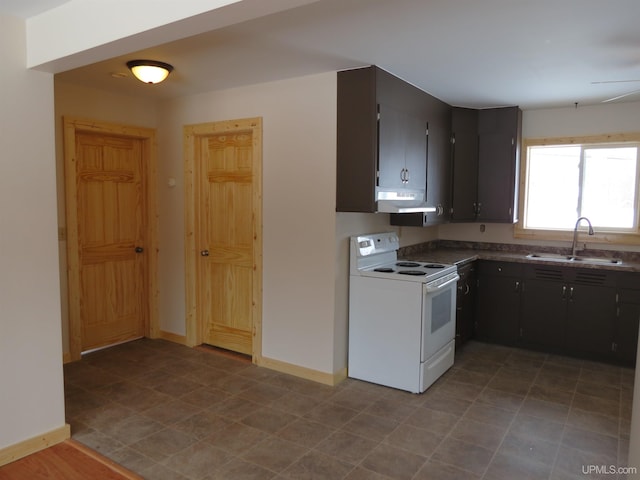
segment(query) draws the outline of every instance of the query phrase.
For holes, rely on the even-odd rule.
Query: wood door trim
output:
[[[155,129],[102,122],[88,119],[64,116],[63,121],[65,180],[65,199],[67,242],[67,261],[69,320],[69,354],[72,361],[81,359],[82,335],[80,308],[81,303],[80,292],[80,267],[77,207],[76,161],[76,133],[110,134],[142,140],[142,154],[145,167],[146,193],[146,214],[145,231],[148,242],[147,284],[148,288],[147,319],[144,326],[145,336],[155,338],[159,336],[158,304],[158,231],[156,133]]]
[[[198,137],[218,133],[234,133],[251,132],[253,153],[253,223],[254,239],[253,246],[254,262],[252,312],[253,334],[253,344],[252,359],[253,363],[260,363],[262,356],[262,162],[262,117],[249,118],[192,125],[186,125],[183,130],[183,137],[185,168],[185,238],[186,324],[186,336],[189,347],[199,345],[203,342],[204,328],[197,312],[197,272],[196,263],[199,257],[196,244],[198,233],[198,227],[195,216],[196,194],[195,186],[197,171],[196,161],[198,149]]]

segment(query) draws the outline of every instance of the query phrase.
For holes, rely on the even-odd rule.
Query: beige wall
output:
[[[53,113],[53,79],[51,75],[26,70],[25,21],[0,15],[0,62],[2,66],[0,104],[0,174],[4,181],[0,194],[0,449],[63,427],[65,422],[64,411],[58,268],[58,252],[56,246],[55,167]]]
[[[263,117],[263,356],[326,373],[333,373],[335,221],[335,147],[336,87],[335,72],[181,98],[162,104],[159,129],[159,192],[161,252],[160,261],[160,329],[181,335],[185,333],[184,312],[184,202],[182,160],[182,129],[184,125],[257,116]],[[167,186],[168,178],[176,178],[177,186],[173,188]]]

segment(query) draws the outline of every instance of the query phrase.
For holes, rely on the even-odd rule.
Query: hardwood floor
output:
[[[0,468],[0,480],[85,480],[90,478],[104,480],[138,480],[142,478],[81,444],[73,440],[68,440],[11,463]]]

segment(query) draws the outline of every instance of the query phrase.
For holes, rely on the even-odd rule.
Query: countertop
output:
[[[485,244],[464,246],[435,244],[431,243],[401,248],[399,252],[399,258],[408,260],[450,264],[460,266],[476,260],[487,260],[534,264],[557,265],[577,268],[602,269],[624,272],[640,272],[640,254],[636,252],[619,252],[596,250],[589,250],[578,252],[583,256],[605,258],[618,258],[622,260],[621,264],[575,262],[561,259],[547,260],[526,257],[530,253],[534,252],[551,253],[568,253],[563,249],[553,249],[546,247],[541,247],[503,244]]]

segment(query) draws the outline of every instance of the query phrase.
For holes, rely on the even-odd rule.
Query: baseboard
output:
[[[31,438],[10,446],[0,449],[0,466],[2,466],[66,440],[70,438],[70,425],[66,424],[59,428],[35,437]]]
[[[159,336],[160,339],[166,340],[175,343],[187,346],[187,337],[183,335],[180,335],[169,332],[163,331],[161,329]]]
[[[70,352],[63,352],[63,364],[66,364],[71,362],[72,361]]]
[[[284,373],[331,386],[335,386],[347,377],[347,369],[345,368],[338,371],[332,374],[315,370],[278,360],[265,357],[259,357],[256,362],[257,365]]]
[[[98,462],[127,479],[132,480],[144,480],[143,477],[131,471],[92,449],[72,439],[70,439],[65,441],[70,446],[81,452],[85,455]]]

